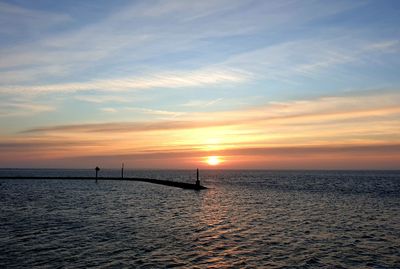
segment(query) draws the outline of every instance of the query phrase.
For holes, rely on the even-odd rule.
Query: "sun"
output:
[[[208,156],[206,161],[209,165],[214,166],[215,166],[221,163],[220,157],[218,156]]]

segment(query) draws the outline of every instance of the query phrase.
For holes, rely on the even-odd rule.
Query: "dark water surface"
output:
[[[203,171],[201,183],[211,188],[204,191],[186,190],[141,182],[105,181],[63,180],[0,180],[0,268],[87,268],[91,267],[108,268],[164,268],[168,267],[189,268],[278,268],[282,267],[371,268],[400,268],[400,172],[391,171],[371,172],[348,171],[310,172],[280,171]],[[92,176],[94,171],[82,170],[8,170],[2,169],[0,175],[55,176]],[[195,180],[194,171],[126,171],[127,176],[148,177],[181,181]],[[101,171],[102,176],[117,176],[119,171]]]

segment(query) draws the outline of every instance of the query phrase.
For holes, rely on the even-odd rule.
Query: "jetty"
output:
[[[65,176],[65,177],[31,176],[1,176],[0,179],[16,179],[25,180],[23,179],[32,180],[89,180],[91,181],[96,180],[96,182],[102,180],[125,181],[133,181],[144,182],[167,186],[180,188],[185,189],[200,190],[207,189],[207,187],[200,185],[196,180],[196,184],[189,183],[158,179],[146,178],[112,177],[97,177],[99,176],[93,177],[69,177]]]
[[[0,179],[4,179],[37,180],[92,180],[94,179],[97,184],[99,180],[125,181],[135,181],[144,182],[167,186],[180,188],[185,189],[200,190],[207,189],[207,187],[201,185],[199,178],[199,170],[197,167],[196,174],[196,180],[195,184],[190,183],[165,180],[149,178],[124,177],[124,163],[122,163],[121,172],[121,177],[99,177],[99,171],[101,170],[97,165],[95,168],[95,177],[80,177],[74,176],[76,177],[62,176],[0,176]]]

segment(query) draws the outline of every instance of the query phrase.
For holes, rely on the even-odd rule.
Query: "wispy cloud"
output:
[[[305,4],[291,1],[267,2],[261,2],[256,4],[251,0],[237,1],[218,0],[196,3],[181,1],[157,1],[133,3],[120,8],[109,8],[110,12],[104,15],[101,20],[95,21],[89,24],[83,24],[79,27],[46,35],[38,35],[34,41],[30,40],[29,44],[21,44],[0,50],[1,61],[0,67],[18,72],[14,75],[25,79],[22,72],[31,73],[32,69],[41,68],[44,76],[55,78],[62,74],[54,74],[48,66],[52,66],[57,69],[68,66],[63,75],[73,77],[80,77],[93,67],[103,70],[103,75],[113,71],[115,67],[119,68],[127,61],[143,66],[142,60],[151,60],[164,57],[175,53],[192,51],[190,59],[196,66],[203,65],[205,59],[209,66],[217,62],[194,56],[201,51],[200,57],[205,54],[203,44],[212,40],[218,44],[218,39],[235,36],[246,36],[273,29],[289,28],[306,23],[314,19],[326,17],[341,11],[350,9],[361,4],[343,2],[331,4],[314,2]],[[51,25],[56,21],[64,22],[71,17],[67,14],[48,14],[44,12],[3,4],[6,8],[2,11],[10,18],[9,27],[14,33],[19,33],[15,27],[15,12],[25,15],[20,17],[22,26],[27,27],[37,24],[25,19],[28,17],[47,18],[39,21]],[[218,51],[223,55],[229,55],[228,51]],[[31,77],[33,83],[41,81]],[[142,27],[131,27],[131,25],[139,25]],[[179,59],[174,59],[176,65]],[[207,50],[214,49],[207,46]]]
[[[335,145],[331,146],[327,145],[321,146],[307,146],[283,147],[279,146],[259,147],[231,149],[216,151],[214,152],[224,156],[265,156],[274,157],[278,156],[281,158],[291,156],[310,156],[310,154],[316,155],[323,154],[369,154],[387,154],[392,156],[400,151],[400,144],[383,144],[381,145]],[[177,158],[183,158],[204,157],[204,153],[205,152],[181,149],[183,150],[162,151],[152,150],[136,153],[126,154],[85,156],[85,158],[105,158],[116,157],[124,159],[139,159],[148,158],[152,159]]]
[[[174,118],[175,117],[181,116],[186,114],[186,112],[169,111],[165,110],[161,110],[144,108],[125,107],[121,109],[125,111],[132,111],[139,112],[145,114],[155,115],[162,116],[170,116]]]
[[[110,107],[100,108],[101,111],[109,113],[114,113],[121,112],[119,113],[135,112],[136,114],[140,113],[141,114],[158,116],[170,118],[173,118],[186,114],[185,112],[169,111],[165,110],[151,109],[147,108],[131,107],[120,107],[116,108]]]
[[[104,103],[122,103],[129,102],[126,97],[121,96],[109,95],[103,95],[95,94],[97,95],[92,94],[90,95],[77,95],[73,97],[77,100],[86,102],[91,103],[99,103],[97,104]]]
[[[20,102],[10,101],[12,102],[2,103],[0,101],[0,117],[11,117],[20,116],[18,117],[27,116],[31,116],[40,113],[49,112],[55,110],[55,107],[47,105],[28,103],[24,102]]]
[[[101,111],[108,113],[116,113],[118,110],[114,108],[110,108],[109,107],[105,108],[101,108]]]
[[[1,87],[0,92],[12,94],[29,94],[46,93],[69,92],[76,92],[94,90],[107,92],[108,91],[119,91],[136,90],[156,88],[181,88],[190,87],[209,86],[227,83],[240,83],[248,79],[250,75],[249,73],[238,70],[220,69],[205,69],[203,70],[168,72],[129,78],[93,80],[93,81],[75,83],[53,84],[34,86],[23,86]]]
[[[365,66],[374,62],[383,54],[397,52],[400,48],[398,39],[381,41],[377,42],[373,40],[364,40],[361,38],[342,36],[328,39],[314,38],[302,39],[294,41],[285,42],[234,55],[225,61],[223,65],[232,66],[241,66],[243,69],[253,73],[255,78],[262,79],[262,78],[284,82],[294,82],[300,78],[305,77],[318,77],[321,73],[340,66],[345,67],[349,64]],[[333,73],[337,76],[348,78],[342,73],[337,70]]]
[[[1,2],[0,5],[0,17],[2,27],[0,28],[0,32],[9,36],[13,36],[21,33],[28,34],[36,33],[56,26],[63,23],[71,22],[73,20],[69,15],[33,9],[29,9],[19,6],[7,3]],[[47,18],[44,21],[43,18]],[[18,30],[22,32],[18,32]]]
[[[136,108],[131,109],[147,113],[152,113],[164,115],[173,115],[178,118],[173,121],[162,121],[106,123],[68,125],[54,126],[30,129],[25,131],[26,133],[47,132],[112,132],[130,132],[160,130],[173,130],[199,128],[234,126],[261,131],[266,129],[277,130],[284,127],[287,132],[291,135],[290,129],[294,129],[298,126],[317,128],[321,125],[333,124],[345,121],[353,121],[354,124],[361,124],[369,128],[373,133],[374,128],[362,122],[363,117],[370,121],[374,117],[378,119],[387,119],[393,122],[398,121],[397,116],[400,112],[397,104],[400,102],[400,94],[395,91],[388,91],[380,94],[372,93],[365,95],[353,96],[355,95],[323,97],[317,99],[286,102],[273,102],[265,105],[238,110],[216,112],[190,113],[184,113]]]
[[[221,98],[216,98],[218,99],[208,100],[192,100],[187,102],[183,104],[182,105],[182,106],[187,107],[207,107],[219,104],[223,99]]]
[[[71,125],[62,125],[58,126],[42,127],[30,129],[23,131],[23,133],[50,133],[54,132],[61,133],[117,133],[152,131],[167,130],[175,130],[191,128],[197,128],[208,127],[212,126],[212,123],[206,122],[180,121],[172,121],[168,121],[150,122],[112,122],[91,124],[91,123]],[[222,122],[217,122],[213,125],[220,125],[225,124]]]
[[[385,40],[367,45],[364,49],[364,50],[369,51],[375,51],[392,52],[399,51],[400,49],[400,40],[396,39],[397,40]]]

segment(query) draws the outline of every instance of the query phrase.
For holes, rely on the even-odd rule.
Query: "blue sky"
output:
[[[387,103],[394,106],[399,99],[400,71],[400,1],[253,1],[247,0],[183,1],[0,1],[0,110],[1,138],[5,146],[15,139],[21,141],[33,139],[25,131],[34,128],[86,124],[111,123],[153,122],[195,119],[205,112],[209,118],[231,111],[246,111],[265,106],[312,102],[317,103],[325,98],[367,99],[366,109]],[[398,124],[398,115],[390,114],[391,124]],[[382,136],[380,142],[388,142]]]

